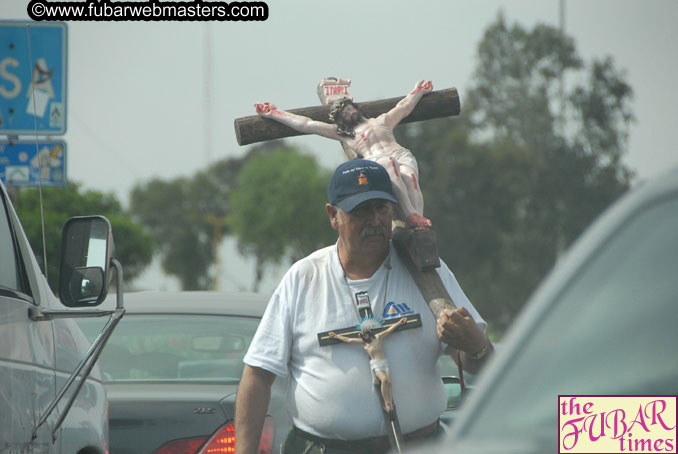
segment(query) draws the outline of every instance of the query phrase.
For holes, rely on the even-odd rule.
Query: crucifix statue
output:
[[[236,136],[240,145],[303,134],[316,134],[339,141],[348,157],[360,157],[380,163],[389,173],[400,207],[404,227],[397,227],[393,235],[393,241],[399,256],[403,260],[437,321],[444,310],[455,306],[435,268],[440,266],[431,222],[423,216],[423,198],[421,194],[417,162],[412,153],[396,142],[393,131],[398,124],[459,114],[459,99],[455,88],[434,92],[431,81],[419,81],[407,96],[387,100],[356,103],[351,98],[343,80],[335,79],[334,89],[327,90],[332,96],[320,98],[329,105],[284,111],[269,103],[256,103],[255,107],[258,116],[235,119]],[[392,447],[400,453],[401,437],[395,406],[390,389],[390,377],[382,344],[384,337],[398,330],[422,327],[420,314],[412,314],[398,319],[390,319],[366,331],[355,327],[340,328],[318,334],[319,345],[323,346],[346,342],[361,342],[370,358],[374,382],[378,386],[384,417],[390,428],[389,435]],[[357,306],[361,320],[374,319],[369,304],[361,304],[360,294],[356,294]]]
[[[383,341],[385,337],[397,330],[417,328],[422,326],[420,313],[404,317],[382,321],[374,317],[369,303],[369,299],[366,295],[356,294],[356,301],[361,321],[358,326],[339,329],[333,331],[318,333],[319,345],[325,346],[343,342],[350,343],[362,343],[370,359],[370,367],[375,388],[379,390],[379,395],[382,406],[383,415],[388,427],[388,437],[391,445],[398,453],[402,453],[402,435],[392,394],[390,370],[383,346]]]
[[[352,338],[337,334],[333,331],[329,333],[329,337],[338,339],[343,342],[352,343],[362,343],[365,350],[370,358],[370,365],[375,385],[379,385],[384,406],[387,412],[392,412],[395,408],[392,396],[390,372],[388,361],[384,352],[383,345],[383,339],[401,326],[407,322],[407,317],[402,317],[395,323],[391,325],[386,329],[380,332],[374,332],[372,327],[364,324],[360,330],[359,338]]]
[[[367,322],[374,321],[377,327],[381,327],[382,323],[373,319],[368,319],[363,322],[359,334],[359,339],[338,334],[333,331],[328,333],[328,337],[349,343],[362,343],[363,347],[370,359],[370,366],[375,387],[379,387],[385,417],[391,427],[390,436],[392,446],[400,453],[402,442],[402,436],[395,409],[392,393],[391,380],[389,364],[383,349],[383,339],[408,321],[406,316],[401,318],[379,333]]]
[[[431,82],[418,82],[412,92],[406,96],[382,100],[354,103],[362,115],[363,123],[357,127],[358,141],[342,138],[337,131],[336,125],[330,123],[330,114],[334,110],[331,105],[345,97],[351,98],[347,90],[351,80],[328,78],[320,83],[318,92],[325,105],[281,111],[269,103],[256,103],[255,107],[261,114],[234,119],[237,144],[242,145],[324,131],[341,142],[348,157],[357,157],[360,152],[360,132],[368,133],[370,121],[380,117],[386,122],[387,114],[395,109],[399,121],[394,123],[395,116],[388,119],[391,130],[398,124],[459,115],[460,103],[458,91],[454,88],[433,91]],[[435,234],[426,221],[417,220],[415,215],[409,228],[395,228],[393,240],[400,257],[404,260],[424,298],[437,320],[445,308],[456,308],[434,268],[439,266]],[[298,120],[300,124],[311,124],[311,130],[294,126]],[[395,140],[386,142],[390,150],[396,150]],[[387,169],[393,170],[394,166],[386,165]],[[354,142],[356,150],[349,148]],[[368,143],[375,142],[368,137]],[[379,144],[372,149],[379,150]],[[274,114],[274,110],[281,114]]]
[[[366,118],[355,103],[347,96],[338,99],[331,105],[328,118],[335,124],[330,124],[285,111],[268,102],[255,104],[256,111],[260,116],[274,120],[304,133],[318,135],[339,141],[355,152],[358,157],[378,162],[388,171],[401,209],[405,218],[407,227],[417,230],[424,230],[431,226],[431,222],[423,216],[424,201],[418,181],[419,177],[417,162],[411,152],[397,143],[393,134],[394,128],[406,117],[410,114],[423,95],[432,91],[432,82],[422,80],[415,85],[414,89],[391,109],[374,118]]]

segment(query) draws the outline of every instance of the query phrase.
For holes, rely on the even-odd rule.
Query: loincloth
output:
[[[368,156],[363,157],[373,161],[377,161],[380,159],[394,159],[397,163],[401,165],[405,165],[413,169],[418,177],[419,173],[416,159],[410,150],[402,148],[389,153],[381,153],[375,154]]]
[[[372,374],[373,381],[376,383],[378,380],[376,373],[378,371],[382,371],[386,373],[386,374],[390,374],[390,369],[389,364],[387,359],[379,359],[375,360],[370,360],[370,366]]]

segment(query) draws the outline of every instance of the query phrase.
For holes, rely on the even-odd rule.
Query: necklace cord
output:
[[[359,323],[362,321],[357,303],[357,301],[354,302],[355,296],[348,281],[347,274],[342,263],[339,255],[338,246],[336,248],[337,258],[339,262],[340,266],[342,270],[344,281],[348,290],[349,295],[351,298],[351,304],[355,311]],[[386,267],[387,271],[386,274],[386,279],[384,291],[382,298],[382,306],[385,308],[386,298],[388,291],[389,278],[392,267],[390,263],[390,249],[389,253],[385,261],[379,268],[382,266]],[[368,302],[370,305],[370,312],[374,312],[372,310],[371,303],[369,303],[369,294],[368,297]]]

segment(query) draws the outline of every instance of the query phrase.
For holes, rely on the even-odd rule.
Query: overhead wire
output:
[[[39,199],[42,236],[44,271],[45,278],[48,279],[47,255],[46,246],[46,240],[44,214],[42,183],[42,160],[39,147],[38,138],[37,113],[35,93],[35,82],[33,76],[34,64],[32,56],[30,25],[26,24],[27,32],[29,57],[31,80],[30,84],[33,109],[36,154],[38,165]]]

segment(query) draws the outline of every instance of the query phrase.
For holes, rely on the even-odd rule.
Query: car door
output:
[[[33,430],[39,417],[55,396],[54,343],[51,323],[36,323],[29,318],[29,310],[34,303],[26,275],[25,264],[21,257],[15,229],[10,220],[8,203],[4,191],[0,191],[0,283],[0,384],[0,439],[4,444],[1,448],[11,452],[40,452],[48,453],[58,452],[60,442],[52,443],[50,428],[54,422],[54,417],[36,434],[37,438],[33,439]]]

